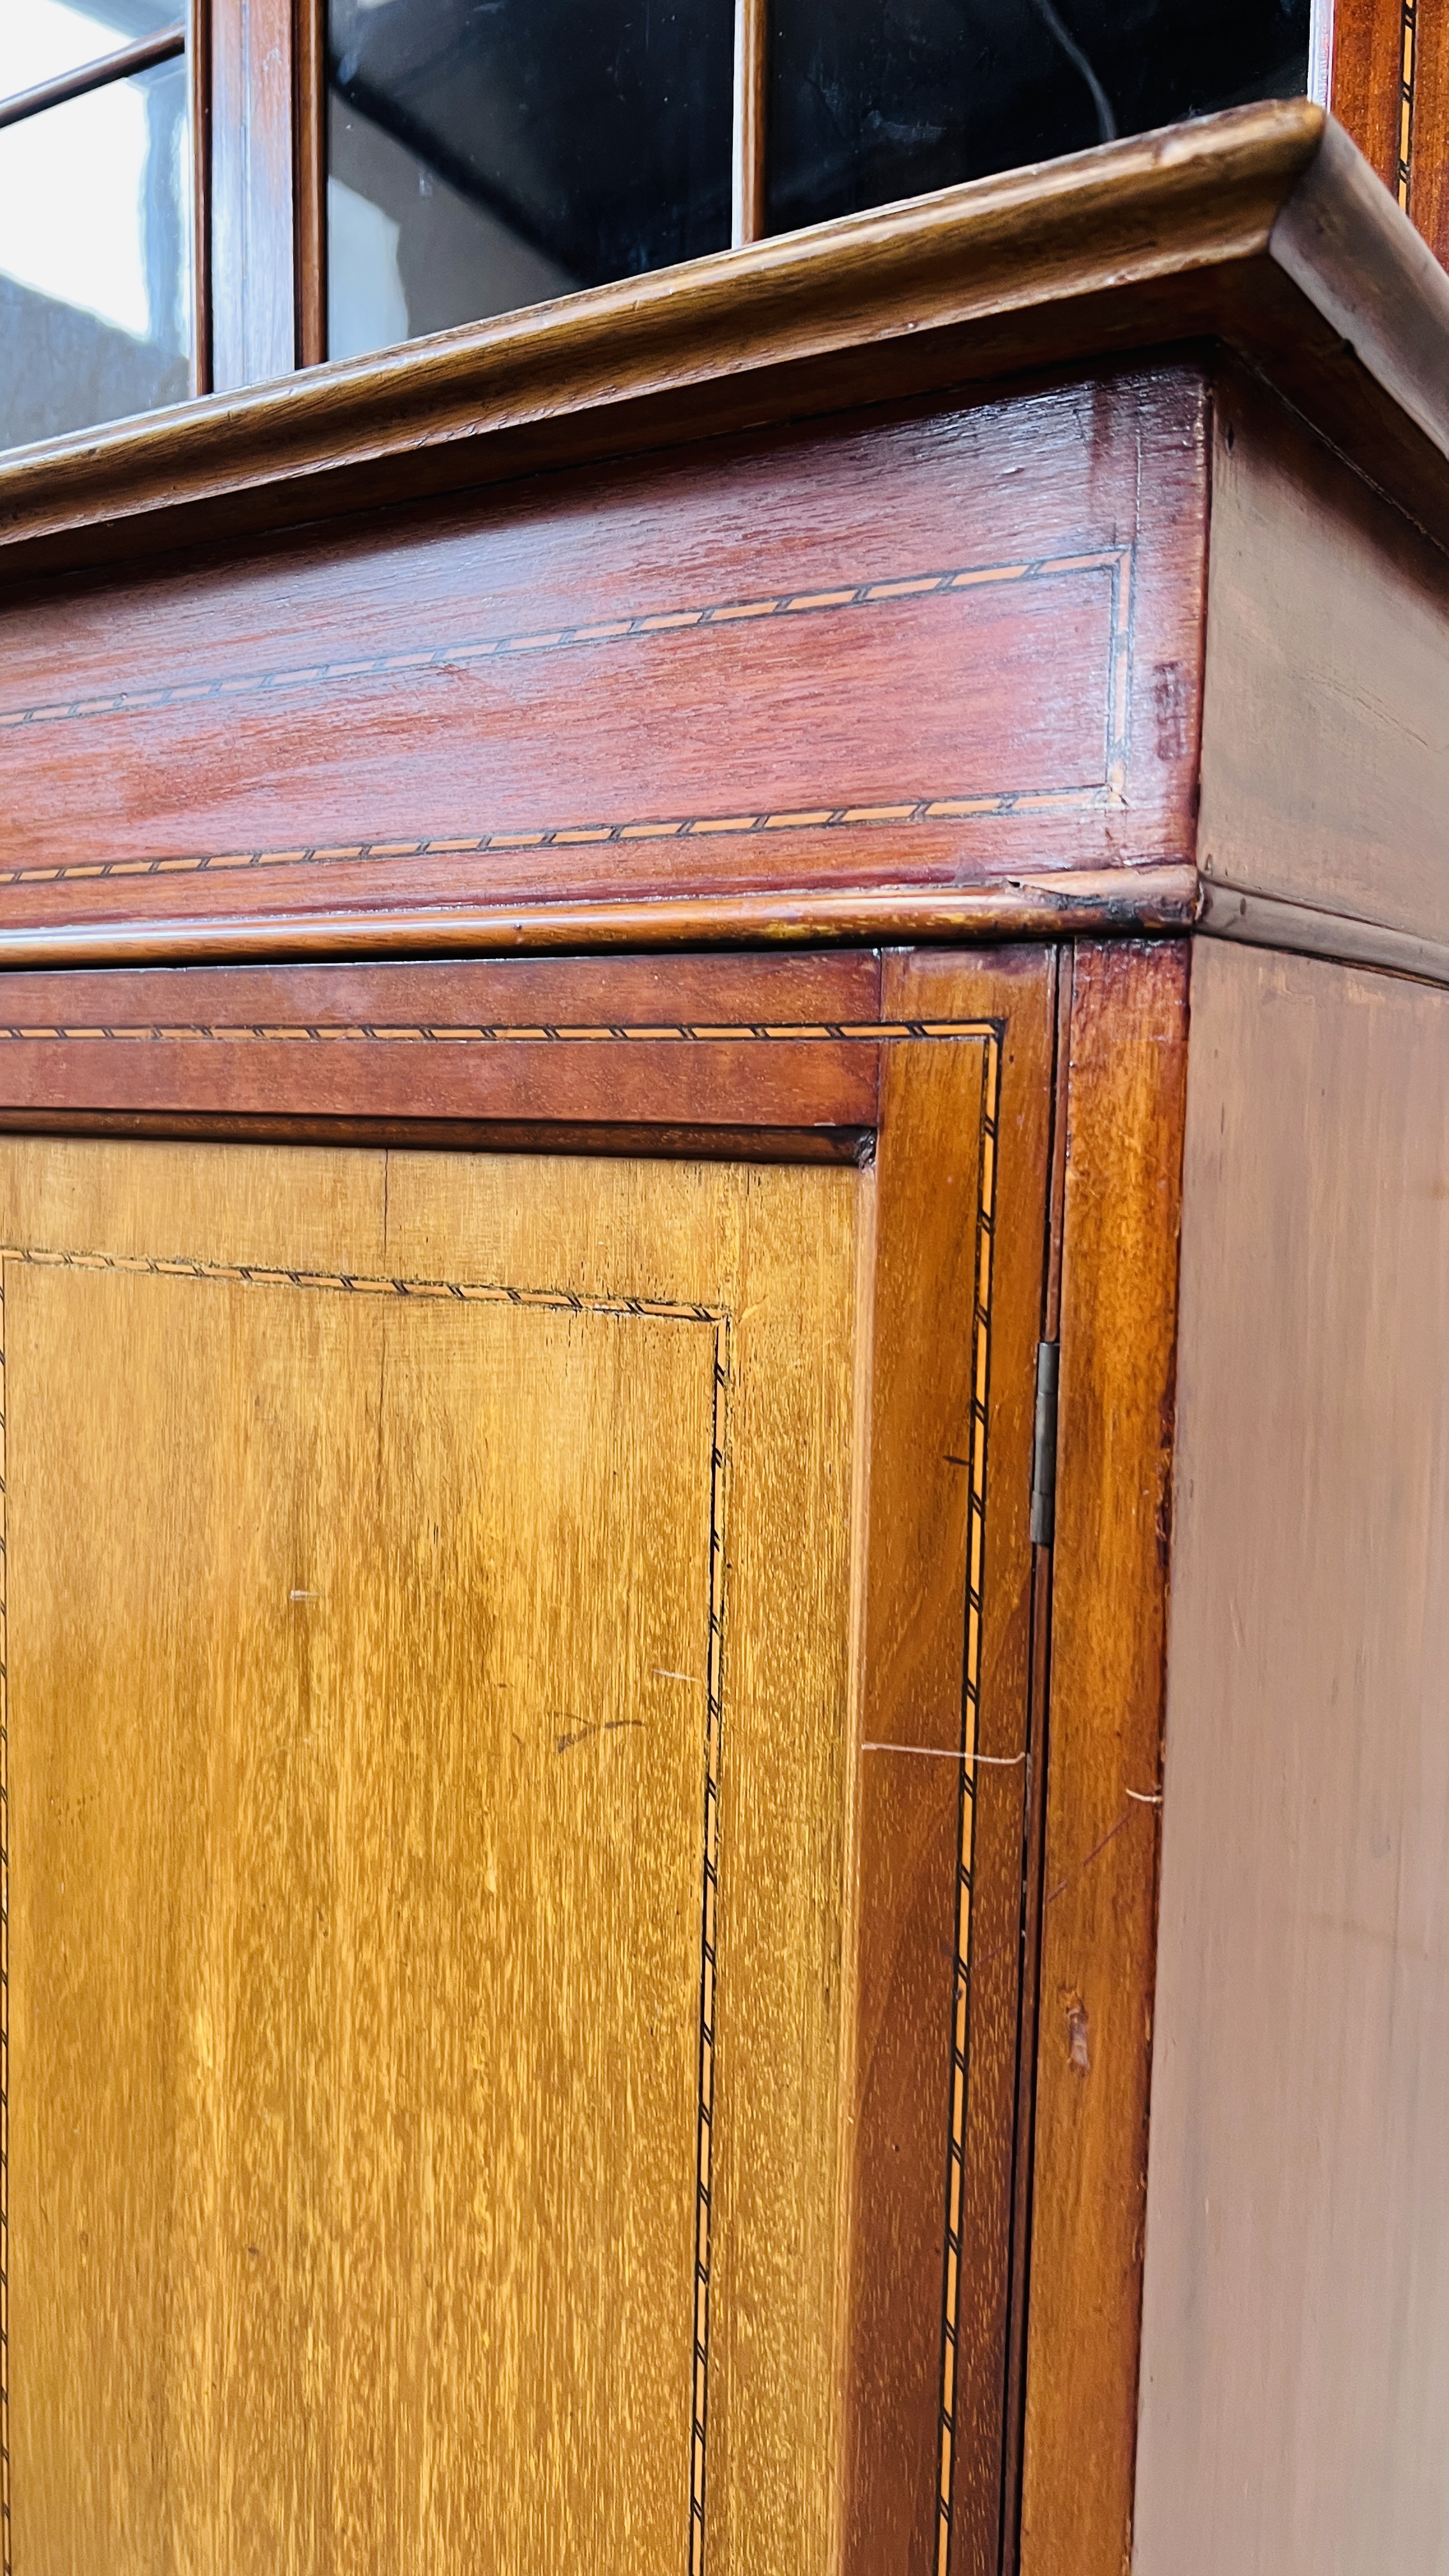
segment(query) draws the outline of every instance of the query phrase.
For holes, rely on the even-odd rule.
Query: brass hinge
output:
[[[1054,1540],[1059,1362],[1059,1343],[1042,1341],[1037,1346],[1035,1408],[1030,1519],[1030,1537],[1032,1545],[1050,1547]]]

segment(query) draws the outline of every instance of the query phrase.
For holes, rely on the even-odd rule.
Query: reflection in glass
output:
[[[0,100],[13,97],[183,21],[186,0],[0,0]]]
[[[1259,97],[1301,94],[1307,87],[1310,0],[1038,0],[771,0],[767,221],[776,232],[1068,152]]]
[[[181,58],[0,128],[0,447],[124,416],[186,397],[189,381],[189,160],[186,68]]]
[[[329,58],[333,93],[329,132],[329,352],[343,357],[728,245],[733,0],[476,0],[329,0]]]

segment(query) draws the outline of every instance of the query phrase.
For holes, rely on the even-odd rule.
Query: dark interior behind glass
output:
[[[723,247],[729,242],[733,0],[361,0],[330,0],[331,177],[395,224],[397,282],[387,281],[393,314],[406,305],[408,332],[435,328],[559,292],[652,269]],[[391,254],[393,242],[334,197],[331,214],[333,254],[364,261],[369,252],[338,241],[339,218]],[[360,299],[350,339],[366,334],[367,280],[352,275],[340,290]]]
[[[733,0],[330,0],[329,347],[339,357],[720,249],[729,241]],[[769,0],[768,229],[778,232],[1262,96],[1302,92],[1308,76],[1308,0],[913,0]]]
[[[1054,0],[773,0],[770,33],[768,196],[770,230],[780,231],[1058,155],[1254,99],[1302,93],[1307,86],[1310,0]]]

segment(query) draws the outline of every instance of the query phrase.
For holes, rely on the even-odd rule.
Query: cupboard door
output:
[[[987,1386],[1002,1033],[985,1019],[899,1048],[900,1154],[812,1165],[13,1138],[0,1144],[6,1598],[8,2447],[14,2567],[25,2574],[475,2569],[828,2571],[891,2523],[932,2569],[949,2517],[968,2182],[967,2022],[973,1770],[984,1680]]]

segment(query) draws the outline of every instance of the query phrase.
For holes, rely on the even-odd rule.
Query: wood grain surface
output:
[[[1416,71],[1414,113],[1414,142],[1409,210],[1415,224],[1442,263],[1449,264],[1449,14],[1440,6],[1422,6],[1417,11]]]
[[[1162,1729],[1188,950],[1085,945],[1076,953],[1072,1007],[1061,1290],[1060,1470],[1053,1566],[1052,1663],[1020,2560],[1023,2576],[1119,2576],[1130,2556],[1156,1927],[1159,1761]]]
[[[327,0],[294,0],[294,82],[296,310],[296,362],[300,368],[319,364],[326,358],[329,256],[327,205],[327,110],[329,90],[327,60]]]
[[[297,363],[294,110],[295,0],[206,0],[211,87],[209,191],[211,387],[220,395],[288,374]]]
[[[752,442],[488,496],[468,514],[429,512],[166,570],[140,582],[66,590],[0,611],[0,930],[358,912],[378,935],[377,908],[577,901],[918,885],[952,891],[1019,874],[1184,861],[1191,852],[1205,490],[1204,393],[1194,371],[1165,371]]]
[[[563,2555],[600,2567],[688,2566],[704,2392],[695,2268],[702,2027],[714,2026],[709,2509],[714,2565],[772,2571],[799,2549],[823,2564],[831,2512],[848,1663],[853,1323],[860,1174],[12,1143],[0,1157],[6,1242],[90,1262],[6,1258],[10,1809],[10,2431],[16,2566],[439,2568]],[[701,2005],[702,1832],[718,1865],[718,2007]],[[731,1571],[721,1715],[713,1607],[727,1543]],[[484,1284],[479,1298],[398,1293],[396,1280]],[[727,1370],[729,1432],[717,1467],[716,1363]]]
[[[876,959],[617,961],[379,972],[395,998],[421,985],[519,1027],[530,1013],[735,1009],[757,1047],[810,1049],[827,1010],[896,1032],[877,1165],[839,1169],[22,1140],[0,1144],[10,1562],[10,2429],[18,2567],[197,2563],[453,2569],[476,2549],[647,2568],[869,2565],[889,2533],[984,2576],[996,2545],[1008,2322],[1029,1561],[1025,1534],[1054,967],[1041,948],[986,961],[894,961],[883,1000]],[[133,1005],[160,1010],[181,983],[215,1008],[232,977],[138,978]],[[709,2186],[707,2370],[696,2278],[699,2173]],[[718,1861],[701,2016],[701,1871]],[[256,1009],[288,976],[238,970]],[[936,1742],[945,1762],[859,1748]],[[965,1802],[960,1745],[989,1757]],[[63,987],[109,1009],[115,978]]]
[[[888,1050],[877,1161],[870,1353],[869,1525],[864,1558],[860,1898],[842,2567],[854,2576],[888,2567],[981,2576],[997,2568],[1007,2323],[1030,1571],[1027,1513],[1049,1097],[1053,958],[1029,951],[996,962],[909,957],[888,961],[882,1001],[889,1014],[933,1021],[980,1017],[1001,1031],[991,1054],[960,1042]],[[964,1743],[985,1759],[963,1771],[946,1756]]]
[[[1223,387],[1216,403],[1203,726],[1199,868],[1214,887],[1283,898],[1441,942],[1449,937],[1446,861],[1449,857],[1449,567],[1446,558],[1275,404],[1243,379]]]
[[[1334,0],[1332,11],[1332,111],[1442,262],[1449,254],[1449,18],[1439,0]]]
[[[1397,195],[1401,144],[1401,94],[1404,52],[1404,0],[1332,0],[1332,110],[1385,188]]]
[[[1154,2060],[1135,2561],[1145,2576],[1364,2576],[1383,2567],[1423,2576],[1441,2565],[1449,2500],[1449,2220],[1442,2181],[1449,2060],[1449,1951],[1443,1895],[1449,1835],[1444,1558],[1449,1539],[1443,1356],[1449,1333],[1449,1000],[1406,981],[1207,944],[1193,952],[1160,1945]]]
[[[225,907],[188,916],[165,911],[0,926],[0,969],[211,962],[555,956],[593,952],[807,949],[828,946],[962,946],[1100,934],[1182,933],[1198,921],[1203,885],[1189,860],[1083,870],[1062,867],[964,885],[894,883],[676,894],[649,892],[621,899],[557,896],[523,904],[396,903],[292,912],[259,909],[239,916]]]
[[[823,1152],[853,1158],[877,1119],[879,1045],[909,1038],[907,1023],[879,1037],[880,958],[871,954],[793,958],[591,959],[362,967],[195,969],[1,978],[0,1119],[159,1134],[225,1133],[447,1144],[551,1150],[762,1152],[777,1160]]]

